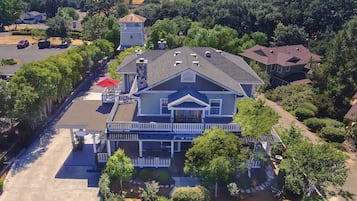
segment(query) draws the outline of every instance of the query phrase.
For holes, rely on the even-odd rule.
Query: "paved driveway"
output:
[[[71,141],[69,131],[61,129],[57,132],[53,131],[47,131],[45,135],[17,160],[8,175],[5,181],[4,192],[0,197],[0,201],[65,201],[98,201],[98,179],[100,173],[94,170],[94,162],[93,149],[91,144],[86,144],[84,151],[72,151]]]
[[[64,49],[57,48],[45,49],[38,49],[37,45],[30,45],[29,47],[22,49],[18,49],[17,50],[16,45],[0,45],[0,59],[5,58],[12,58],[19,59],[21,63],[14,65],[12,65],[0,66],[0,72],[4,74],[12,74],[16,72],[18,68],[19,68],[25,63],[32,62],[46,58],[52,55],[55,55],[63,52],[69,49]]]

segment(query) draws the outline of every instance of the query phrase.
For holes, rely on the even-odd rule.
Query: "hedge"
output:
[[[195,187],[179,187],[175,188],[172,194],[172,201],[210,201],[210,195],[208,190],[201,186],[197,186]]]
[[[309,102],[304,102],[300,104],[299,103],[299,108],[305,108],[310,110],[314,112],[315,115],[318,111],[317,105],[316,107],[313,103]]]
[[[333,127],[325,127],[321,129],[320,135],[325,139],[330,142],[336,142],[340,143],[344,142],[346,134],[342,129]]]
[[[326,123],[325,120],[316,118],[314,117],[315,118],[311,118],[304,120],[304,124],[312,131],[314,132],[319,131],[324,127],[326,127]]]
[[[170,175],[167,169],[160,169],[155,173],[154,178],[154,180],[159,182],[161,184],[169,184],[170,182]]]
[[[296,109],[295,112],[295,116],[296,116],[298,120],[302,121],[309,118],[314,117],[315,113],[312,111],[306,108],[302,108],[300,107]]]

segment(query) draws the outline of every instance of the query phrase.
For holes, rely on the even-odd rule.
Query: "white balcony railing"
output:
[[[202,133],[204,130],[209,129],[213,127],[218,127],[231,132],[240,132],[241,130],[240,126],[237,124],[232,123],[228,124],[221,124],[211,123],[207,124],[199,123],[156,123],[152,122],[150,123],[128,122],[109,122],[108,121],[107,126],[108,131],[162,131],[178,133],[183,132],[181,133],[186,133],[190,134],[195,133]]]
[[[157,168],[162,167],[170,167],[171,165],[171,159],[169,158],[163,158],[156,157],[152,158],[132,158],[132,162],[134,166],[134,167],[138,167],[142,168],[147,167],[153,167]]]

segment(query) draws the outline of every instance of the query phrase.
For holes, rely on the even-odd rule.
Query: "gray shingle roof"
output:
[[[140,58],[148,59],[148,66],[147,70],[148,74],[148,79],[147,79],[149,87],[158,83],[187,69],[191,69],[207,79],[210,79],[223,85],[228,88],[241,94],[245,93],[239,84],[263,84],[263,82],[257,75],[241,57],[225,52],[220,52],[208,47],[181,47],[170,50],[147,50],[137,57],[132,56],[123,62],[119,67],[117,72],[122,73],[136,73],[136,60]],[[206,57],[204,53],[208,51],[211,53],[211,57]],[[175,65],[176,61],[180,61],[180,64]]]

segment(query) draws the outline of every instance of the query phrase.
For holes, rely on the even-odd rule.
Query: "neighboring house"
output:
[[[144,27],[144,23],[146,19],[146,18],[143,17],[132,13],[130,14],[125,16],[119,19],[120,29],[120,44],[117,50],[121,51],[127,48],[129,48],[133,46],[144,46],[145,42]]]
[[[240,55],[244,57],[249,64],[252,61],[256,61],[261,67],[263,69],[270,74],[271,78],[270,83],[271,81],[272,86],[277,86],[287,84],[302,84],[312,82],[306,78],[306,74],[311,72],[310,66],[312,62],[321,62],[321,56],[312,53],[306,48],[302,45],[281,46],[277,47],[267,47],[256,45],[249,49],[243,51]]]
[[[114,153],[118,148],[123,148],[132,161],[135,167],[169,167],[172,159],[175,155],[176,161],[179,154],[183,155],[187,149],[191,146],[193,139],[199,136],[207,129],[218,127],[240,135],[241,129],[238,124],[232,123],[233,117],[239,109],[236,104],[236,100],[253,97],[254,87],[264,83],[244,60],[238,56],[208,47],[182,47],[170,50],[148,50],[127,56],[119,66],[118,73],[122,74],[122,89],[123,93],[115,102],[106,124],[105,136],[101,141],[96,150],[98,163],[105,163],[108,157]],[[273,141],[278,138],[267,135],[265,141]]]
[[[346,119],[348,121],[348,125],[349,127],[354,125],[355,123],[356,125],[357,119],[357,92],[352,98],[351,104],[352,106],[349,111],[345,114],[344,119]]]
[[[20,18],[22,22],[22,23],[27,24],[35,24],[46,21],[46,15],[45,13],[41,13],[36,11],[29,11],[31,12],[27,12],[20,16]]]

